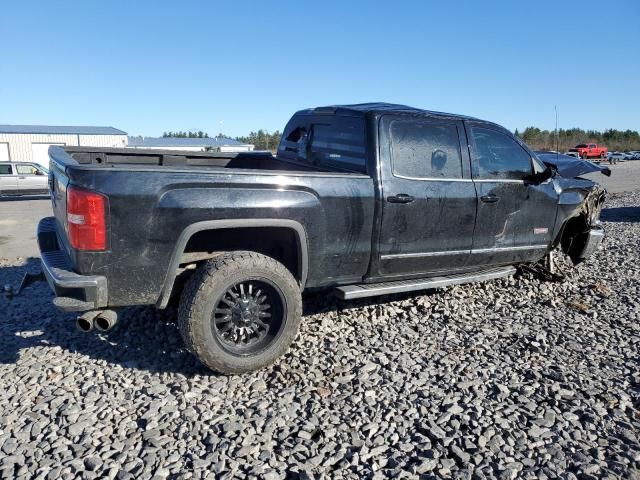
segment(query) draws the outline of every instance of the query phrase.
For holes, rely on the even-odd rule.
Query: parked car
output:
[[[606,157],[610,162],[614,163],[619,162],[623,162],[632,159],[632,155],[622,152],[609,152]]]
[[[55,293],[54,304],[66,311],[85,311],[76,321],[80,330],[109,329],[116,323],[118,307],[151,304],[161,309],[179,299],[178,325],[186,345],[206,366],[224,373],[242,373],[266,366],[282,355],[296,336],[302,314],[303,291],[331,291],[346,300],[498,278],[514,273],[514,265],[538,262],[558,246],[577,264],[595,252],[604,235],[598,219],[605,191],[593,181],[562,176],[563,166],[555,166],[553,157],[542,163],[528,147],[502,126],[478,119],[387,104],[365,104],[311,108],[297,112],[286,126],[276,156],[267,152],[225,153],[66,147],[50,147],[53,217],[43,218],[37,229],[44,274]]]
[[[640,151],[630,151],[626,153],[629,155],[629,160],[640,160]]]
[[[41,195],[49,193],[48,178],[48,169],[35,163],[23,162],[0,162],[0,196],[33,195]]]
[[[599,146],[593,142],[588,144],[578,144],[573,148],[568,151],[578,153],[580,157],[584,159],[593,158],[598,158],[605,159],[607,152],[607,148],[603,146]]]

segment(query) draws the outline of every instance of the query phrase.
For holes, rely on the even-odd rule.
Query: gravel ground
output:
[[[227,378],[207,372],[182,348],[173,313],[144,308],[127,309],[121,324],[107,335],[76,333],[72,315],[59,313],[50,305],[51,295],[44,283],[29,287],[24,296],[10,301],[0,297],[0,478],[254,478],[386,477],[538,479],[640,478],[640,193],[612,195],[603,214],[607,231],[604,249],[577,269],[565,269],[566,279],[549,283],[524,270],[514,278],[429,292],[344,303],[321,296],[306,299],[303,328],[290,352],[273,367],[254,374]],[[32,262],[3,261],[0,265],[0,284],[15,283]]]

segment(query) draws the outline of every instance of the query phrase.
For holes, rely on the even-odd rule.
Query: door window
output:
[[[462,178],[462,166],[458,131],[456,125],[451,124],[409,119],[392,120],[390,127],[391,155],[394,175],[401,177],[416,178],[432,178],[455,179]]]
[[[1,165],[0,163],[0,175],[12,175],[12,169],[11,165]]]
[[[475,159],[473,166],[473,174],[475,179],[503,179],[522,180],[532,174],[532,163],[530,155],[514,139],[503,133],[491,129],[479,127],[471,127]]]
[[[34,175],[36,174],[38,170],[34,166],[30,165],[16,165],[16,168],[17,174],[22,175]]]

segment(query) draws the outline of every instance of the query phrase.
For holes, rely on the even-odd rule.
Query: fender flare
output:
[[[234,219],[212,220],[197,222],[187,226],[180,234],[173,251],[160,295],[155,305],[161,309],[166,307],[170,298],[181,256],[188,242],[193,235],[199,232],[209,230],[237,228],[275,227],[293,229],[298,245],[298,255],[299,283],[301,291],[304,290],[308,273],[308,241],[306,231],[301,223],[293,220],[268,218],[253,218],[249,219]]]

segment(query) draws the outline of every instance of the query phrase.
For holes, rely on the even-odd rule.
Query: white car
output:
[[[616,152],[608,152],[607,155],[607,159],[610,161],[616,162],[617,161],[621,162],[626,161],[632,159],[632,156],[626,153],[622,152]]]
[[[40,195],[49,193],[48,178],[48,170],[44,167],[36,163],[18,162],[3,162],[0,162],[0,196],[21,195]]]

